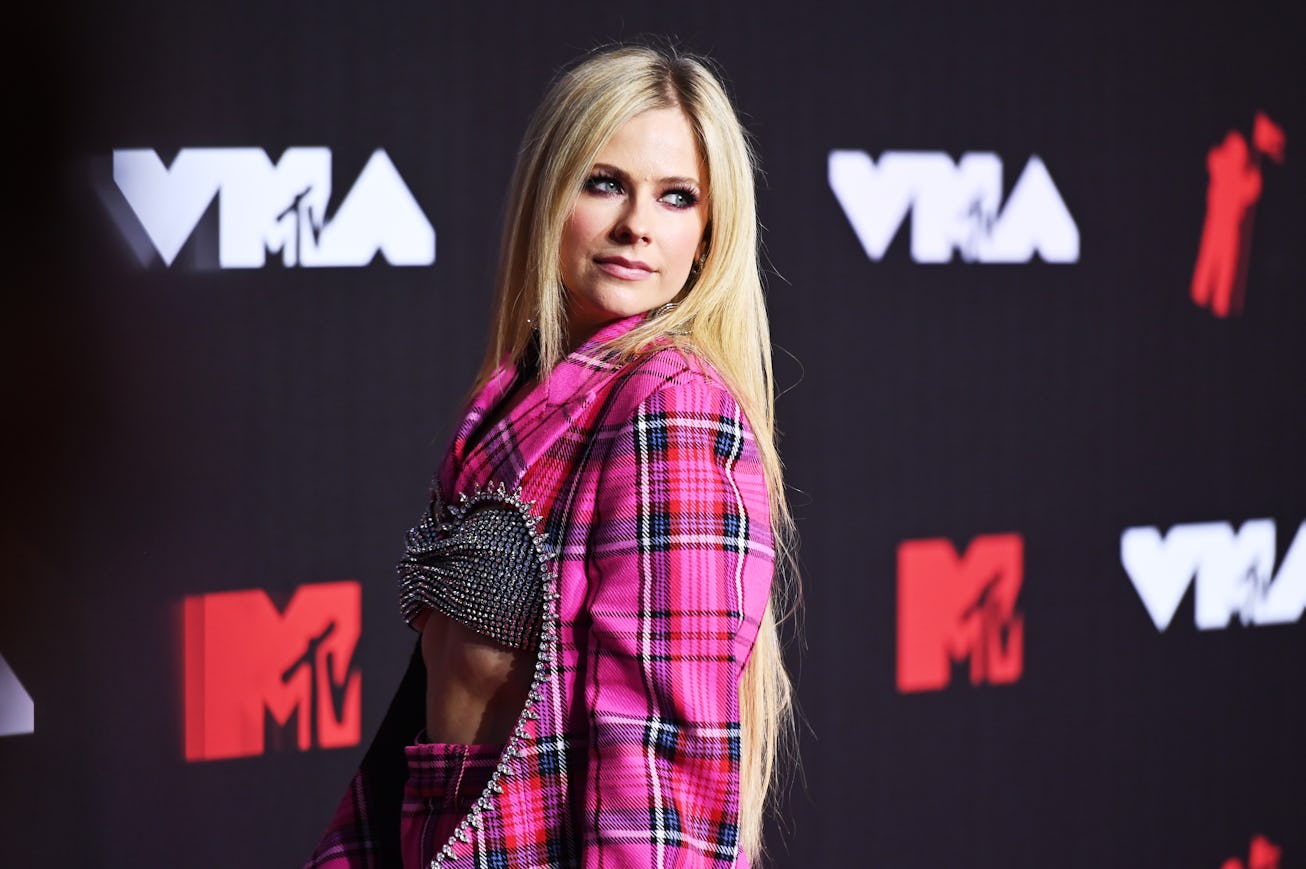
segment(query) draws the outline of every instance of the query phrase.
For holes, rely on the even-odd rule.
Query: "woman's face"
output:
[[[646,110],[621,126],[599,153],[563,230],[560,251],[562,278],[567,292],[570,344],[574,347],[606,323],[655,308],[673,299],[684,285],[701,248],[706,220],[706,173],[690,123],[680,108]]]

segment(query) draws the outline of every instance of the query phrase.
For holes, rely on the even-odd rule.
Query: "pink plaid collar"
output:
[[[515,465],[520,468],[528,467],[564,429],[556,425],[540,425],[546,416],[562,411],[558,421],[576,419],[593,401],[599,389],[618,369],[608,345],[642,323],[646,315],[641,313],[613,321],[603,326],[557,364],[545,383],[534,386],[531,391],[506,417],[480,436],[479,443],[468,446],[468,441],[483,417],[495,407],[511,386],[518,372],[518,365],[505,361],[472,399],[457,429],[440,478],[447,495],[484,482],[481,478],[491,469],[483,466],[502,444],[505,432],[513,432],[520,453]],[[498,480],[511,485],[517,480]]]

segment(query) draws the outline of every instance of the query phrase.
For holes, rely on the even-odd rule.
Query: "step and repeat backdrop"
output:
[[[4,606],[0,608],[0,826],[5,866],[298,866],[313,847],[396,686],[414,638],[398,617],[393,567],[472,377],[485,339],[503,195],[524,124],[553,73],[583,51],[612,40],[667,34],[721,62],[761,156],[760,198],[788,477],[802,535],[804,611],[788,632],[801,712],[801,758],[769,836],[774,867],[1154,867],[1272,869],[1306,866],[1306,115],[1303,17],[1293,4],[750,4],[662,3],[649,10],[592,5],[236,3],[202,5],[125,2],[34,12],[33,52],[10,58],[10,278],[4,332]]]

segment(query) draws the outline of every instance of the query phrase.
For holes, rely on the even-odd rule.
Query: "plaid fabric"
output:
[[[430,856],[450,838],[458,821],[468,813],[488,782],[502,752],[503,745],[455,745],[443,743],[422,743],[405,747],[408,775],[404,786],[400,826],[402,860],[405,866],[421,866],[430,861]]]
[[[543,384],[473,446],[467,439],[511,384],[515,371],[502,368],[473,400],[437,475],[434,495],[444,500],[499,482],[533,503],[557,555],[557,649],[529,715],[522,718],[520,749],[500,761],[506,770],[466,842],[451,841],[442,865],[507,869],[511,867],[747,866],[738,842],[740,749],[738,684],[769,595],[773,556],[766,487],[753,436],[737,404],[715,373],[702,362],[666,346],[620,368],[598,346],[638,324],[635,316],[609,325],[567,358]],[[426,676],[416,653],[386,720],[309,867],[396,866],[404,738],[420,729]]]

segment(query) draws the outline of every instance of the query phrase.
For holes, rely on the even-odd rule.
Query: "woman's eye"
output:
[[[684,189],[674,189],[664,194],[662,198],[670,205],[675,208],[682,209],[690,208],[698,202],[698,197],[692,190]]]
[[[596,175],[590,177],[585,183],[586,190],[602,194],[617,194],[621,192],[621,188],[619,182],[612,176]]]

